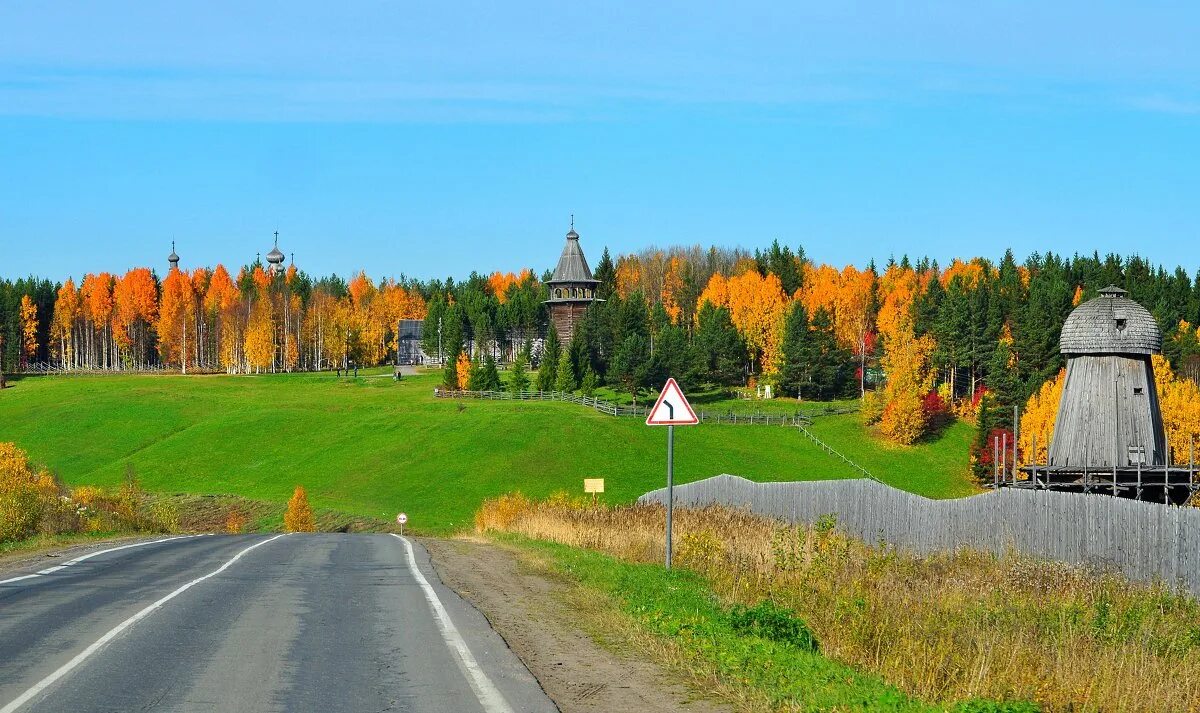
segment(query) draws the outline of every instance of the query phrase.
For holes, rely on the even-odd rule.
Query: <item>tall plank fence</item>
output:
[[[1200,509],[1156,504],[1095,494],[1003,489],[960,499],[932,500],[867,479],[799,482],[757,483],[735,476],[723,475],[675,487],[675,504],[689,508],[715,504],[749,508],[752,512],[792,523],[813,523],[820,517],[833,514],[842,530],[869,543],[883,542],[921,554],[965,548],[1002,554],[1006,551],[1120,572],[1133,580],[1162,581],[1200,596]],[[665,488],[642,495],[638,503],[665,503]]]

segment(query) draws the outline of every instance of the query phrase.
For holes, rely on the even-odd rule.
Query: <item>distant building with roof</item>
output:
[[[580,236],[574,229],[572,217],[572,225],[566,236],[566,242],[552,277],[548,283],[549,298],[546,302],[549,312],[550,322],[555,328],[562,343],[569,342],[588,307],[593,303],[601,301],[597,296],[598,280],[594,279],[580,244]]]

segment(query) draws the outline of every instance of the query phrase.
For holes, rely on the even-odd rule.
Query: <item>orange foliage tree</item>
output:
[[[248,365],[257,372],[268,370],[274,365],[275,353],[275,331],[270,300],[265,298],[260,298],[254,301],[250,311],[250,318],[246,327],[244,343],[244,353]]]
[[[113,292],[114,312],[114,338],[119,349],[130,364],[136,366],[145,366],[150,337],[149,329],[157,320],[158,306],[157,286],[149,268],[133,268],[116,282]]]
[[[113,295],[114,279],[112,275],[103,272],[98,274],[87,274],[81,284],[81,298],[84,323],[84,350],[86,354],[85,365],[90,368],[110,368],[115,360],[115,345],[112,339],[112,320],[114,305]]]
[[[23,363],[27,363],[29,359],[36,357],[38,346],[37,342],[38,314],[37,307],[29,295],[22,295],[19,306],[19,312],[21,347],[20,354]]]
[[[769,379],[778,372],[783,328],[788,302],[778,278],[772,273],[764,277],[756,270],[749,270],[727,279],[715,273],[699,298],[699,304],[710,303],[714,306],[729,309],[733,325],[743,337],[754,361],[763,375]]]
[[[314,532],[316,528],[314,515],[308,501],[305,489],[301,486],[297,485],[291,498],[288,503],[284,516],[284,527],[287,532]]]
[[[1191,379],[1177,376],[1166,359],[1159,354],[1152,357],[1156,383],[1169,450],[1172,455],[1172,463],[1180,465],[1188,463],[1195,458],[1196,441],[1200,436],[1200,387]]]
[[[169,365],[178,365],[185,374],[189,361],[193,361],[189,349],[189,344],[194,348],[196,339],[195,332],[195,316],[196,302],[193,283],[189,276],[176,268],[172,268],[163,282],[156,329],[158,337],[157,346],[163,363]]]
[[[641,285],[642,275],[641,263],[637,256],[628,255],[619,257],[617,262],[615,279],[617,292],[622,299],[628,298],[631,294],[639,289]]]
[[[466,350],[460,352],[455,364],[458,384],[458,390],[463,390],[467,389],[471,367],[471,361]]]
[[[72,279],[68,278],[58,291],[54,307],[51,329],[51,351],[59,360],[61,368],[73,368],[78,366],[76,342],[76,324],[80,320],[82,308],[80,295]]]
[[[681,256],[673,256],[667,261],[663,276],[660,297],[664,309],[672,322],[678,323],[683,310],[683,305],[685,282],[684,275],[686,264]]]
[[[225,267],[219,263],[209,277],[203,301],[204,312],[212,325],[210,340],[217,359],[217,364],[228,371],[234,370],[241,360],[242,339],[240,333],[241,324],[240,293]]]
[[[1065,380],[1065,370],[1060,370],[1056,377],[1047,381],[1028,400],[1020,419],[1019,449],[1029,458],[1031,453],[1034,463],[1047,463],[1050,442],[1053,435]],[[1035,438],[1037,447],[1035,452],[1034,445]]]
[[[887,377],[885,392],[886,405],[880,422],[880,428],[885,437],[899,444],[908,445],[916,441],[925,433],[928,426],[927,417],[922,402],[924,396],[934,387],[935,377],[930,361],[935,345],[933,339],[927,335],[915,336],[910,321],[901,325],[893,333],[882,361],[882,365]]]

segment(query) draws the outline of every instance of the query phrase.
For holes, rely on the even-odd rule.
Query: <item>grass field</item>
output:
[[[664,483],[665,430],[645,427],[639,419],[609,417],[572,404],[435,400],[431,394],[441,374],[410,377],[398,383],[376,371],[365,378],[339,380],[328,374],[241,376],[108,376],[35,377],[16,380],[0,396],[0,441],[13,441],[71,484],[116,485],[132,462],[146,488],[157,492],[234,495],[276,502],[286,501],[296,483],[305,485],[315,506],[371,517],[389,517],[404,509],[418,532],[442,533],[469,526],[475,509],[485,497],[516,490],[538,498],[559,490],[580,491],[584,477],[604,477],[608,502],[626,502]],[[729,472],[757,480],[854,478],[855,471],[821,451],[793,429],[781,427],[704,425],[676,430],[676,476],[680,483]],[[857,415],[820,417],[812,430],[888,483],[932,497],[953,497],[973,491],[965,473],[969,426],[953,426],[931,443],[904,449],[884,447],[860,425]]]

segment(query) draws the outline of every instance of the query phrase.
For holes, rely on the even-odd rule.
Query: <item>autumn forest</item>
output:
[[[531,270],[439,280],[315,277],[293,267],[275,272],[256,262],[232,272],[223,266],[158,273],[142,266],[118,276],[102,272],[60,282],[35,277],[0,281],[0,358],[5,372],[16,373],[35,367],[66,371],[170,370],[191,373],[256,373],[389,364],[398,356],[400,320],[424,320],[421,348],[430,359],[444,358],[447,388],[504,388],[496,365],[511,365],[507,387],[591,391],[604,385],[637,396],[672,374],[690,389],[727,389],[771,385],[775,394],[811,400],[859,399],[864,420],[899,444],[915,443],[956,418],[978,424],[978,446],[1012,425],[1012,405],[1023,406],[1023,431],[1033,435],[1051,428],[1063,361],[1058,352],[1058,332],[1072,308],[1110,283],[1121,286],[1153,313],[1167,338],[1157,372],[1173,443],[1197,436],[1200,363],[1200,278],[1179,267],[1169,270],[1137,257],[1032,255],[1019,262],[1010,252],[997,261],[977,257],[940,266],[935,260],[903,258],[862,267],[819,264],[777,242],[762,251],[685,248],[649,249],[613,259],[606,249],[594,267],[600,301],[590,306],[569,343],[559,339],[548,321],[546,279]],[[982,473],[989,466],[987,448],[978,448],[975,460]]]

